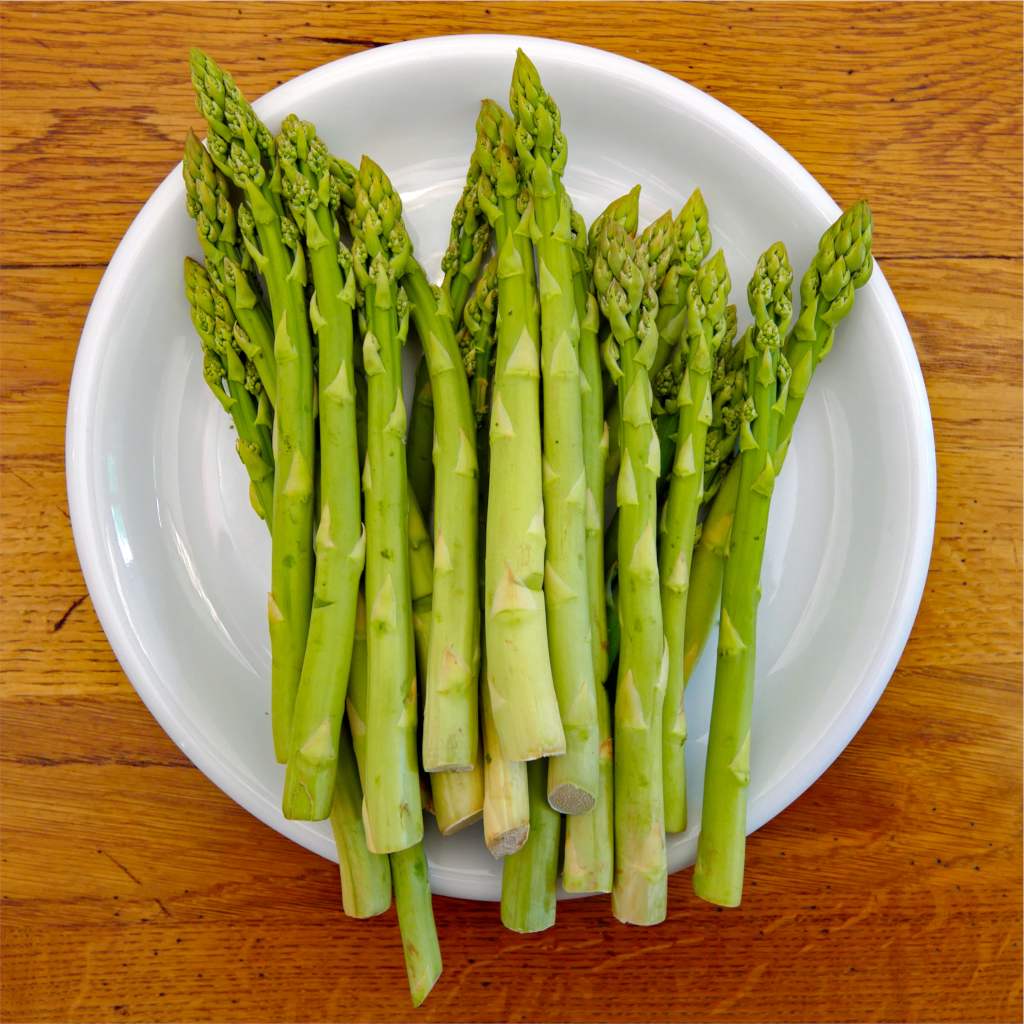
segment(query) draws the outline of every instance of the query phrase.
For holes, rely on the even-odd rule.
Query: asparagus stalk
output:
[[[257,281],[252,273],[252,259],[241,244],[235,210],[231,199],[228,181],[190,128],[186,137],[183,172],[186,189],[186,208],[196,223],[198,237],[210,271],[219,289],[224,292],[235,316],[251,342],[247,353],[259,375],[271,404],[276,401],[276,366],[274,361],[273,334],[269,313],[262,299]]]
[[[247,365],[238,338],[242,330],[232,319],[232,312],[223,295],[216,292],[205,268],[187,257],[184,266],[186,296],[189,302],[193,321],[202,342],[204,379],[217,400],[233,419],[237,435],[236,448],[250,478],[250,495],[254,510],[270,525],[273,497],[274,465],[268,412],[261,409],[262,385],[254,370]]]
[[[484,101],[477,124],[477,157],[482,171],[479,183],[479,202],[495,231],[498,253],[498,320],[497,353],[490,425],[490,461],[485,569],[487,684],[490,688],[494,720],[504,756],[512,760],[529,760],[565,752],[565,739],[552,677],[543,594],[545,539],[540,436],[538,314],[530,233],[534,220],[531,206],[519,204],[525,192],[515,151],[513,120],[494,101]]]
[[[663,241],[660,233],[640,245],[614,218],[606,218],[591,241],[594,280],[599,302],[612,332],[604,348],[605,363],[619,390],[621,462],[617,484],[621,643],[614,714],[614,806],[616,862],[612,904],[615,916],[626,923],[653,924],[665,919],[667,893],[661,758],[661,715],[667,667],[660,599],[656,543],[656,488],[661,459],[652,417],[652,393],[649,370],[657,348],[657,296],[650,284],[649,244]]]
[[[668,656],[668,673],[662,731],[665,826],[668,832],[682,832],[686,827],[685,743],[686,735],[683,662],[685,614],[691,557],[703,489],[706,435],[713,420],[711,378],[716,356],[727,329],[726,310],[730,281],[722,251],[700,268],[688,288],[686,337],[687,345],[686,366],[668,411],[678,411],[678,431],[671,480],[664,509],[659,557],[662,609]]]
[[[600,785],[597,799],[592,810],[586,814],[570,815],[565,818],[565,829],[562,883],[567,892],[611,892],[613,884],[614,851],[614,814],[613,748],[611,730],[611,714],[608,695],[604,687],[599,685],[597,693],[598,710]]]
[[[384,172],[365,157],[359,176],[368,168],[373,172],[358,197],[350,222],[357,238],[367,230],[368,219],[378,221],[381,238],[391,237],[408,251],[399,275],[411,304],[411,312],[425,352],[434,402],[434,446],[435,478],[433,599],[423,727],[423,764],[427,772],[449,770],[472,771],[478,752],[477,674],[479,669],[479,608],[477,598],[477,500],[475,426],[469,399],[469,387],[451,320],[445,309],[444,294],[436,295],[419,264],[412,258],[411,247],[401,219],[401,201]],[[462,289],[452,284],[453,302],[462,301],[454,294]]]
[[[365,156],[355,183],[356,201],[349,218],[355,240],[352,257],[364,296],[367,330],[362,348],[368,395],[367,456],[363,482],[366,508],[366,588],[368,612],[368,658],[367,747],[364,792],[372,849],[390,853],[413,845],[422,839],[422,817],[416,754],[416,691],[408,539],[408,489],[404,449],[406,417],[401,384],[401,352],[408,325],[408,304],[397,283],[411,254],[408,242],[392,230],[400,215],[397,197],[379,197],[379,169]]]
[[[369,851],[362,816],[362,793],[351,737],[347,728],[343,726],[339,734],[338,755],[336,761],[337,775],[330,814],[330,820],[339,858],[339,868],[343,910],[350,917],[364,919],[383,913],[391,904],[391,872],[388,856]]]
[[[746,816],[746,794],[749,781],[750,731],[756,656],[756,615],[760,592],[759,581],[770,503],[776,473],[772,419],[785,411],[786,393],[780,386],[779,369],[783,335],[792,316],[792,273],[784,245],[776,243],[761,256],[747,291],[755,321],[743,339],[748,391],[740,437],[740,485],[723,583],[721,627],[715,689],[707,757],[701,829],[694,878],[694,891],[704,899],[726,906],[738,906],[742,893]]]
[[[543,499],[547,545],[544,588],[551,667],[566,744],[565,754],[548,762],[548,800],[554,809],[569,814],[585,813],[593,807],[599,784],[597,712],[587,569],[587,487],[583,440],[580,359],[580,320],[576,309],[570,201],[561,181],[567,158],[567,141],[561,129],[559,108],[544,89],[534,65],[520,49],[514,67],[510,101],[515,118],[518,157],[532,206],[541,313],[541,354],[543,453]]]
[[[273,137],[255,115],[228,74],[198,50],[191,51],[190,64],[198,105],[210,128],[209,149],[215,164],[243,193],[252,212],[260,249],[247,242],[250,255],[267,282],[274,325],[274,348],[277,378],[274,431],[276,472],[273,509],[271,589],[268,604],[272,660],[272,721],[276,757],[283,763],[288,757],[293,703],[301,674],[313,597],[313,482],[314,448],[312,347],[306,309],[306,267],[304,251],[295,226],[284,213],[280,192],[280,172]]]
[[[557,897],[556,892],[561,826],[561,817],[550,805],[547,798],[547,760],[533,760],[526,766],[529,786],[529,833],[526,843],[518,850],[507,855],[503,862],[501,908],[501,921],[506,928],[521,933],[539,932],[550,927],[555,923]]]
[[[816,255],[801,282],[801,316],[786,342],[786,359],[792,368],[785,413],[778,429],[778,453],[774,459],[776,470],[781,469],[797,417],[814,371],[832,346],[837,326],[852,308],[855,291],[869,280],[873,264],[871,254],[872,223],[869,205],[861,200],[848,210],[822,235]],[[739,489],[739,465],[735,464],[726,472],[706,518],[693,557],[685,631],[684,676],[690,676],[702,652],[718,611],[726,553]]]
[[[422,842],[407,849],[393,853],[388,857],[410,991],[415,1006],[421,1004],[441,973],[441,959],[432,907],[428,873]],[[368,766],[367,724],[369,695],[365,605],[361,594],[359,598],[351,676],[347,694],[347,715],[359,776],[365,788]],[[367,831],[368,846],[375,845]],[[364,823],[369,820],[364,806]]]
[[[609,435],[604,413],[603,386],[598,335],[600,320],[598,303],[594,294],[587,253],[587,233],[582,218],[572,210],[572,235],[574,255],[574,297],[580,328],[579,350],[583,456],[587,489],[585,518],[586,526],[586,559],[592,654],[595,684],[603,684],[608,675],[608,640],[604,584],[604,506],[605,490],[604,465],[608,453]]]
[[[340,202],[336,190],[333,195],[328,153],[312,125],[292,115],[285,119],[277,142],[282,188],[294,221],[302,227],[314,285],[309,316],[318,341],[319,481],[320,516],[315,542],[314,600],[304,660],[293,712],[291,742],[282,806],[285,817],[318,820],[329,815],[336,772],[337,746],[348,678],[357,598],[365,551],[365,534],[362,528],[353,357],[353,318],[356,301],[355,275],[349,251],[340,244],[335,216]]]

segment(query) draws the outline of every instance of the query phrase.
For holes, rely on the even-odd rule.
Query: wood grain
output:
[[[878,253],[916,340],[932,405],[938,453],[939,501],[932,565],[920,615],[901,663],[878,708],[830,772],[750,843],[749,894],[740,911],[723,913],[697,903],[686,872],[672,879],[669,922],[647,933],[617,926],[601,899],[562,904],[556,929],[530,938],[502,931],[493,905],[436,900],[446,972],[417,1021],[531,1021],[1015,1021],[1021,1018],[1021,133],[1021,5],[1011,4],[558,5],[504,4],[279,5],[245,3],[149,5],[6,4],[0,7],[0,192],[0,415],[2,722],[2,1014],[5,1021],[390,1021],[411,1019],[394,918],[356,924],[339,914],[335,868],[291,844],[242,811],[195,771],[149,716],[116,664],[92,610],[73,549],[63,480],[64,409],[77,338],[103,267],[140,205],[178,159],[185,127],[197,124],[184,64],[190,42],[210,47],[252,96],[329,59],[401,38],[466,31],[521,31],[587,42],[646,61],[707,90],[754,121],[797,156],[840,201],[867,194],[876,213]]]

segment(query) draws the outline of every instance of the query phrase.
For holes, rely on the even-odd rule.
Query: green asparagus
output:
[[[741,900],[746,826],[746,797],[750,774],[750,732],[756,659],[757,608],[760,594],[759,580],[772,491],[776,473],[772,419],[784,413],[786,396],[779,374],[782,338],[792,316],[792,273],[784,245],[776,243],[761,256],[747,291],[755,322],[743,338],[748,394],[740,430],[740,484],[723,581],[721,623],[715,689],[706,766],[701,828],[693,883],[696,894],[722,906],[736,906]]]
[[[822,235],[815,258],[801,281],[802,310],[796,326],[787,340],[785,353],[792,370],[784,417],[779,426],[778,453],[774,460],[777,470],[781,469],[798,414],[814,371],[832,346],[836,328],[852,307],[855,291],[868,281],[873,266],[871,254],[872,223],[869,205],[861,200],[848,210]],[[739,467],[735,463],[723,477],[718,493],[710,506],[693,559],[685,631],[684,673],[688,679],[702,652],[718,612],[725,560],[739,488]]]
[[[282,188],[295,224],[302,226],[314,284],[309,316],[318,341],[319,521],[315,542],[314,600],[301,676],[293,710],[290,749],[282,806],[286,817],[317,820],[328,816],[331,806],[339,730],[344,707],[359,582],[363,569],[365,542],[361,512],[353,356],[353,319],[356,302],[356,282],[350,254],[339,242],[336,217],[341,201],[333,191],[327,151],[312,125],[292,115],[285,119],[277,144]]]
[[[280,191],[280,171],[273,137],[256,116],[229,75],[198,50],[191,51],[190,63],[198,107],[210,127],[209,150],[215,164],[242,192],[254,219],[259,248],[246,239],[251,258],[266,280],[274,326],[274,348],[277,379],[274,428],[276,469],[273,508],[271,592],[267,601],[272,660],[272,722],[276,757],[283,763],[288,759],[293,705],[301,674],[313,597],[313,482],[314,472],[313,373],[312,346],[306,310],[306,266],[304,249],[295,226],[284,212]]]
[[[202,341],[204,379],[217,400],[233,419],[237,435],[236,448],[250,478],[250,496],[254,508],[270,527],[274,481],[274,464],[270,431],[269,415],[265,409],[261,412],[262,385],[254,370],[246,364],[244,353],[238,341],[241,330],[240,325],[231,322],[232,312],[223,296],[218,296],[205,269],[193,260],[185,258],[185,289],[195,327]]]
[[[183,166],[187,210],[196,222],[198,237],[210,272],[220,290],[224,292],[237,320],[250,340],[247,353],[258,373],[271,405],[276,401],[276,366],[274,360],[274,341],[270,318],[254,275],[252,258],[241,243],[235,209],[231,199],[228,180],[190,129],[186,138]]]
[[[595,684],[604,684],[608,674],[608,633],[604,588],[605,464],[609,443],[609,431],[605,420],[603,386],[598,335],[600,324],[599,309],[594,291],[587,252],[587,236],[585,224],[577,211],[572,211],[572,227],[574,262],[574,296],[580,328],[579,348],[583,454],[587,488],[586,507],[586,558],[592,654]]]
[[[599,784],[597,713],[586,554],[587,487],[582,432],[581,379],[579,355],[580,321],[576,310],[570,200],[561,181],[567,158],[567,141],[561,129],[559,108],[544,89],[536,69],[520,49],[515,63],[510,100],[516,123],[516,143],[522,178],[528,185],[538,266],[541,336],[543,491],[546,552],[544,589],[551,668],[566,744],[565,754],[548,762],[548,800],[554,809],[569,814],[585,813],[593,807]]]
[[[661,458],[652,418],[652,391],[649,372],[657,347],[657,296],[650,284],[653,252],[646,251],[653,238],[639,244],[615,218],[605,218],[590,241],[595,289],[612,334],[604,346],[604,362],[618,389],[620,409],[620,448],[622,455],[617,484],[621,643],[614,714],[614,807],[616,858],[613,898],[614,916],[627,923],[656,924],[665,918],[667,892],[661,758],[661,716],[667,666],[660,600],[656,542],[656,487]]]
[[[492,712],[504,756],[517,762],[565,752],[565,741],[551,671],[543,594],[545,541],[539,399],[539,337],[538,308],[530,233],[534,221],[530,206],[520,204],[525,188],[515,150],[515,130],[511,118],[494,101],[484,101],[478,121],[477,156],[482,171],[479,183],[479,203],[494,228],[498,252],[498,321],[497,354],[490,424],[490,463],[485,569],[487,687],[491,689]]]
[[[717,354],[727,328],[726,309],[730,283],[724,255],[720,252],[697,271],[687,290],[686,365],[667,410],[678,413],[678,428],[672,474],[662,520],[659,557],[662,608],[668,656],[668,673],[662,731],[662,760],[666,831],[680,832],[686,829],[685,741],[686,737],[683,662],[685,612],[691,558],[703,488],[706,433],[712,422],[711,376]]]
[[[354,235],[353,260],[364,298],[367,329],[363,344],[363,365],[368,387],[367,455],[363,483],[366,512],[366,589],[368,613],[368,655],[367,752],[364,791],[372,848],[379,852],[394,852],[416,844],[422,837],[422,818],[416,752],[417,711],[408,540],[408,491],[405,451],[406,412],[401,389],[401,356],[408,325],[408,303],[397,283],[411,254],[408,239],[392,231],[401,216],[397,197],[380,196],[381,171],[364,156],[355,185],[355,203],[350,212],[350,226]]]

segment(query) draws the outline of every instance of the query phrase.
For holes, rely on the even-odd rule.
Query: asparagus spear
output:
[[[331,809],[338,738],[347,684],[357,597],[365,552],[365,534],[362,528],[353,359],[353,318],[356,301],[355,275],[349,251],[340,244],[335,216],[341,200],[332,186],[327,150],[312,125],[292,115],[285,119],[277,143],[282,189],[295,222],[302,227],[314,284],[309,315],[318,340],[319,480],[320,515],[316,539],[314,599],[303,666],[293,712],[290,750],[282,806],[285,817],[316,820],[326,817]]]
[[[606,218],[591,241],[594,281],[601,309],[613,332],[604,347],[605,363],[619,390],[621,463],[617,484],[621,643],[614,714],[614,803],[616,860],[612,912],[626,923],[653,924],[664,919],[666,906],[666,869],[661,762],[661,713],[667,667],[661,610],[656,545],[656,489],[660,455],[652,418],[652,393],[649,370],[657,348],[657,297],[650,283],[649,240],[640,245],[615,218]]]
[[[749,780],[750,733],[756,654],[756,612],[760,594],[759,581],[771,497],[776,472],[772,419],[785,410],[786,394],[778,385],[782,338],[792,314],[792,273],[784,246],[777,242],[760,257],[747,293],[755,322],[743,338],[748,390],[740,436],[740,485],[722,591],[722,620],[705,778],[704,803],[694,882],[697,895],[724,906],[736,906],[741,899],[746,821],[746,793]]]
[[[520,49],[514,66],[510,102],[516,121],[516,144],[523,180],[527,182],[533,217],[533,238],[537,256],[541,315],[541,354],[543,453],[543,503],[547,547],[544,588],[551,667],[566,744],[565,754],[548,763],[548,801],[554,809],[569,814],[585,813],[593,807],[599,784],[597,713],[588,585],[586,526],[587,492],[582,423],[579,318],[576,311],[570,201],[561,181],[567,158],[567,141],[561,129],[559,108],[544,89],[534,65]]]
[[[251,343],[249,354],[272,405],[276,397],[276,372],[270,316],[261,297],[258,283],[252,273],[252,259],[240,244],[236,213],[230,197],[228,181],[190,128],[186,137],[183,172],[186,189],[186,208],[196,223],[198,237],[210,270]]]
[[[556,913],[556,892],[561,825],[561,817],[550,805],[546,796],[548,785],[546,777],[550,760],[532,760],[526,767],[529,786],[529,834],[526,842],[520,849],[507,855],[503,862],[501,908],[501,919],[505,928],[526,934],[544,930],[554,925]]]
[[[427,867],[421,842],[405,850],[393,853],[388,857],[410,991],[415,1006],[421,1004],[441,973],[441,960],[432,908]],[[350,680],[347,692],[347,716],[359,775],[365,790],[368,766],[367,720],[369,715],[368,668],[365,604],[360,594],[356,623],[355,641]],[[374,845],[367,831],[368,846]],[[364,822],[369,822],[364,805]]]
[[[193,321],[202,342],[204,359],[203,368],[204,378],[216,398],[233,419],[237,435],[236,449],[250,476],[250,495],[254,509],[270,525],[274,480],[274,466],[268,413],[260,408],[263,392],[261,384],[253,369],[247,366],[237,339],[242,329],[232,322],[232,313],[224,296],[216,294],[205,268],[187,257],[184,265],[186,296],[189,302]]]
[[[594,675],[596,684],[603,684],[608,674],[608,642],[604,584],[604,507],[605,489],[604,466],[609,444],[609,433],[604,414],[603,385],[598,338],[600,316],[587,257],[587,234],[584,222],[576,211],[572,211],[572,228],[574,259],[574,296],[580,328],[580,378],[583,454],[587,488],[586,507],[586,561]]]
[[[284,763],[288,756],[293,704],[301,673],[312,602],[313,580],[313,480],[314,450],[312,349],[305,300],[306,271],[305,254],[295,226],[284,213],[280,192],[280,172],[273,137],[256,116],[231,79],[213,60],[194,49],[189,57],[198,106],[210,127],[209,150],[215,164],[243,193],[254,218],[259,250],[247,243],[253,261],[266,279],[275,329],[274,346],[277,380],[275,411],[275,488],[273,506],[271,590],[268,601],[272,659],[272,722],[276,757]]]
[[[493,101],[484,101],[477,123],[477,155],[482,171],[479,183],[479,202],[495,231],[498,253],[498,337],[490,432],[490,461],[485,569],[487,687],[491,688],[492,710],[504,757],[514,760],[529,760],[565,751],[565,740],[552,678],[543,595],[545,531],[543,509],[539,393],[538,315],[530,231],[534,219],[530,207],[518,205],[525,192],[515,151],[514,126],[510,117]]]
[[[434,551],[435,555],[431,625],[423,735],[423,763],[426,771],[472,770],[478,751],[478,712],[476,679],[479,667],[479,610],[476,587],[477,571],[476,529],[477,475],[474,422],[469,401],[469,390],[451,320],[421,267],[412,256],[411,245],[401,220],[401,201],[384,172],[365,156],[359,175],[370,174],[365,188],[357,192],[356,206],[350,219],[353,233],[360,238],[370,220],[379,223],[381,237],[391,237],[408,251],[399,275],[410,300],[412,316],[425,350],[434,401],[435,467]]]
[[[726,310],[730,281],[722,251],[701,267],[687,289],[686,366],[668,410],[678,413],[678,431],[671,480],[663,514],[659,561],[662,609],[669,663],[662,731],[662,765],[665,808],[665,825],[667,832],[680,832],[686,828],[686,799],[684,747],[686,736],[683,663],[685,613],[690,563],[702,494],[707,430],[712,421],[711,377],[717,353],[727,329]]]
[[[338,755],[336,761],[337,775],[330,814],[330,820],[338,854],[343,911],[352,918],[370,918],[387,910],[391,902],[391,872],[388,856],[369,852],[362,817],[362,791],[348,727],[343,726],[339,734]]]
[[[363,482],[366,507],[366,588],[368,611],[368,660],[367,747],[364,789],[371,845],[377,852],[392,852],[412,846],[422,838],[422,817],[416,754],[416,691],[408,539],[408,489],[404,449],[406,414],[401,385],[401,352],[408,326],[408,304],[397,283],[411,254],[407,237],[393,230],[401,215],[397,197],[380,195],[380,170],[364,156],[355,184],[355,204],[349,215],[354,238],[353,261],[364,296],[367,330],[363,345],[363,363],[368,389],[367,456]]]
[[[845,212],[822,236],[816,254],[801,283],[801,316],[786,342],[786,358],[794,373],[788,389],[786,412],[779,426],[778,453],[774,460],[777,471],[781,468],[796,420],[813,373],[833,344],[836,327],[852,308],[855,290],[868,282],[873,265],[871,255],[872,220],[869,205],[861,200]],[[725,558],[739,490],[739,467],[735,463],[724,475],[718,492],[709,508],[693,558],[686,620],[684,673],[688,679],[701,654],[719,608]]]

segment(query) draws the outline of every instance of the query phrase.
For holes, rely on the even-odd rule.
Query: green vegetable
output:
[[[490,426],[490,461],[485,570],[485,621],[487,678],[496,728],[505,758],[522,761],[565,752],[565,741],[551,672],[543,591],[545,541],[539,395],[539,327],[530,230],[533,219],[526,204],[520,205],[524,185],[515,153],[515,130],[512,120],[494,101],[484,101],[478,121],[476,154],[482,171],[479,183],[479,203],[494,228],[498,251],[498,324],[497,353]]]
[[[619,595],[621,638],[614,716],[614,758],[615,874],[612,905],[615,916],[626,923],[653,924],[665,919],[667,893],[661,759],[661,716],[667,667],[660,598],[656,542],[657,478],[660,467],[659,445],[652,418],[652,391],[649,372],[657,347],[657,296],[650,284],[661,247],[670,242],[660,223],[639,244],[615,217],[603,219],[590,247],[596,293],[612,332],[604,347],[605,364],[618,389],[620,410],[620,449],[622,453],[616,492],[618,509]]]
[[[581,378],[579,354],[580,320],[576,309],[570,201],[561,181],[567,158],[567,142],[561,129],[559,108],[543,88],[536,68],[520,49],[515,63],[510,101],[516,120],[516,140],[522,179],[527,182],[533,216],[532,235],[537,255],[541,317],[541,356],[543,452],[543,496],[546,549],[544,589],[551,668],[566,744],[565,754],[548,762],[548,800],[554,809],[571,815],[592,809],[599,787],[597,712],[588,585],[586,528],[587,488],[582,431]]]
[[[662,732],[665,823],[667,832],[682,832],[686,827],[685,742],[686,736],[683,663],[684,629],[690,564],[702,495],[706,436],[713,419],[711,379],[717,353],[727,330],[726,307],[731,281],[721,251],[699,270],[687,288],[686,365],[668,411],[678,411],[678,426],[672,474],[661,522],[659,557],[662,608],[668,655],[668,674]]]
[[[318,341],[319,523],[315,540],[316,557],[313,606],[301,676],[293,710],[290,749],[282,809],[287,818],[318,820],[329,815],[336,772],[337,746],[349,672],[357,596],[364,563],[365,543],[361,512],[353,348],[353,319],[356,302],[356,282],[350,254],[339,242],[336,218],[341,199],[332,187],[328,153],[312,125],[292,115],[285,119],[277,144],[283,192],[295,223],[302,226],[314,284],[309,316]]]
[[[397,197],[380,195],[380,169],[364,156],[355,185],[356,201],[349,218],[354,237],[353,260],[364,297],[367,329],[363,344],[363,364],[368,390],[367,457],[363,480],[366,526],[366,596],[368,611],[368,656],[367,749],[364,788],[371,847],[378,852],[395,852],[413,845],[422,839],[422,818],[416,752],[417,709],[408,540],[408,489],[405,456],[406,414],[401,385],[401,355],[408,325],[408,304],[397,283],[411,254],[407,238],[399,238],[393,230],[401,215]]]
[[[772,419],[783,414],[787,398],[779,371],[783,335],[792,316],[792,273],[784,245],[776,243],[760,257],[747,293],[755,322],[742,339],[747,367],[747,397],[740,432],[740,483],[723,583],[721,621],[714,701],[708,746],[700,837],[693,884],[697,895],[723,906],[737,906],[741,898],[746,827],[747,792],[750,774],[750,731],[756,659],[756,630],[760,574],[771,497],[776,473]]]
[[[779,425],[776,468],[780,469],[813,372],[832,346],[837,326],[852,308],[855,290],[867,283],[873,266],[871,254],[872,221],[869,205],[861,200],[848,210],[822,235],[816,256],[801,281],[801,316],[786,342],[786,359],[792,370],[784,417]],[[733,464],[721,481],[702,528],[700,539],[693,556],[685,632],[684,675],[689,678],[702,652],[718,612],[724,564],[739,488],[739,466]]]
[[[252,258],[241,243],[235,209],[231,199],[229,182],[193,132],[189,130],[186,139],[183,163],[183,173],[186,189],[186,208],[196,223],[198,237],[212,278],[218,290],[224,293],[249,342],[246,353],[257,372],[272,406],[276,398],[276,370],[270,314],[262,298],[253,269]]]
[[[603,385],[598,337],[600,316],[592,281],[587,253],[587,233],[582,218],[573,210],[572,227],[574,258],[574,296],[580,328],[579,343],[582,441],[587,490],[585,517],[586,525],[586,557],[591,638],[595,683],[603,684],[608,674],[608,631],[604,587],[605,472],[604,467],[609,445],[609,431],[605,420]]]
[[[275,404],[275,484],[272,519],[272,572],[268,608],[272,661],[272,721],[276,757],[282,762],[288,759],[292,709],[301,674],[313,597],[313,497],[314,451],[312,343],[307,319],[305,254],[296,227],[284,212],[280,190],[280,170],[273,137],[255,115],[229,75],[198,50],[191,51],[190,64],[198,106],[210,127],[209,152],[215,164],[242,192],[254,225],[258,248],[251,237],[244,238],[250,256],[267,283],[273,320],[277,394]]]
[[[478,497],[475,419],[471,409],[469,387],[451,316],[453,305],[460,314],[486,244],[487,233],[474,229],[466,250],[458,247],[446,257],[446,286],[436,294],[420,265],[410,256],[403,267],[402,282],[410,301],[413,320],[424,348],[434,405],[434,571],[430,644],[425,685],[422,755],[425,771],[471,771],[479,755],[479,719],[477,682],[480,658],[477,552],[477,503]],[[394,211],[390,230],[408,242],[401,220],[401,201],[383,172],[377,167],[374,188],[379,201]],[[460,219],[471,215],[474,205],[464,198],[453,217],[453,236]],[[472,195],[475,171],[471,163],[467,194]]]
[[[261,382],[246,358],[239,340],[242,333],[223,294],[216,291],[205,269],[193,260],[186,258],[184,266],[186,296],[189,302],[193,322],[202,342],[204,379],[217,400],[232,418],[237,433],[236,448],[250,478],[250,497],[255,510],[269,525],[273,499],[274,467],[270,428],[270,416]]]
[[[503,861],[501,906],[501,921],[506,928],[521,933],[530,933],[544,930],[554,925],[556,913],[556,892],[561,826],[561,816],[550,806],[546,796],[548,785],[546,777],[550,760],[537,759],[526,765],[529,789],[529,833],[525,844],[515,852],[510,852]]]

